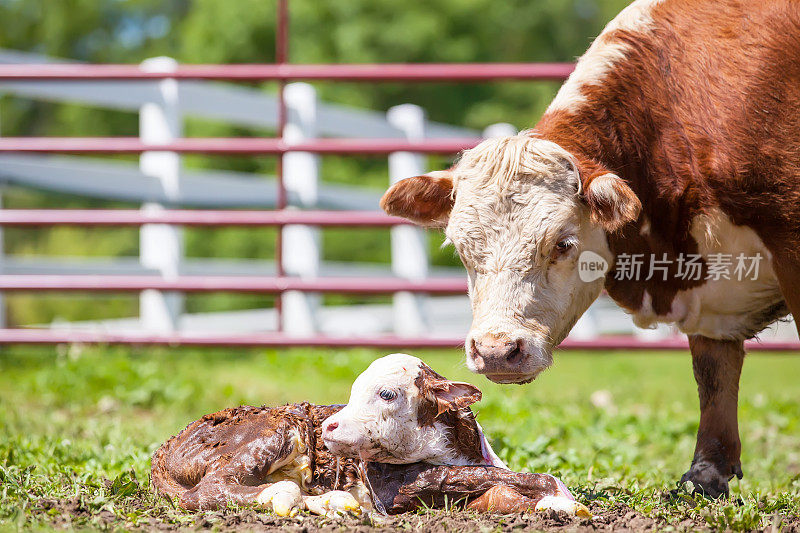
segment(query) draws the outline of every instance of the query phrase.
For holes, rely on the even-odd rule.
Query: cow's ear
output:
[[[426,175],[413,177],[402,180],[391,187],[383,196],[380,202],[381,208],[389,214],[405,218],[419,225],[427,227],[444,228],[447,224],[454,200],[453,195],[453,181],[449,171],[436,171]]]
[[[612,232],[618,230],[626,224],[636,220],[641,210],[641,202],[631,188],[618,176],[612,173],[606,173],[592,176],[583,181],[582,192],[583,198],[590,210],[590,216],[592,221],[600,225],[607,231]]]
[[[480,390],[475,386],[471,384],[463,382],[457,382],[446,380],[435,382],[431,388],[437,407],[437,416],[447,411],[455,411],[469,406],[481,400],[482,394]]]

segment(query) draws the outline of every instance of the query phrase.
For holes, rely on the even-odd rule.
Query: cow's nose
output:
[[[325,432],[329,433],[335,430],[339,425],[339,423],[334,421],[334,422],[329,423],[325,428]]]
[[[473,342],[472,347],[472,358],[476,371],[482,373],[489,373],[501,371],[506,372],[512,370],[522,360],[521,339],[513,340],[505,335],[488,334]]]

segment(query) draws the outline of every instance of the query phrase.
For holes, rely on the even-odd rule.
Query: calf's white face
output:
[[[474,385],[446,380],[417,358],[406,354],[391,354],[373,362],[353,383],[348,404],[341,410],[324,421],[322,435],[326,446],[333,454],[378,462],[402,464],[421,462],[455,464],[466,464],[467,460],[450,441],[449,429],[436,419],[444,411],[457,411],[481,399],[481,392]]]
[[[604,277],[582,282],[579,269],[581,254],[590,250],[612,264],[605,234],[636,218],[641,207],[638,199],[622,180],[613,174],[595,171],[594,176],[582,176],[577,162],[569,153],[556,144],[523,132],[515,136],[487,140],[466,153],[450,171],[406,179],[393,186],[383,197],[381,205],[390,214],[404,217],[424,226],[444,228],[449,241],[454,245],[469,275],[469,291],[473,314],[472,326],[465,342],[468,367],[497,383],[529,382],[552,363],[552,350],[565,338],[572,327],[602,290]]]

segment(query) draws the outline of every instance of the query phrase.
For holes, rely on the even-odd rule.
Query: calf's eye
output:
[[[393,400],[397,397],[397,393],[395,391],[391,390],[384,389],[379,392],[379,394],[380,398],[388,402]]]

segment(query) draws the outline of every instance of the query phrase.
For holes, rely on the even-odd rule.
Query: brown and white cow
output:
[[[537,125],[515,136],[487,140],[464,154],[451,170],[403,180],[388,191],[381,202],[386,211],[426,226],[444,228],[469,273],[473,320],[466,342],[467,366],[499,383],[529,382],[552,363],[552,352],[603,288],[644,327],[660,322],[673,323],[688,335],[700,400],[701,416],[694,461],[684,477],[714,496],[727,492],[729,479],[742,476],[737,417],[738,383],[744,355],[743,342],[790,312],[800,318],[800,1],[766,0],[754,4],[737,0],[636,0],[616,17],[594,41]],[[763,257],[757,276],[741,279],[712,272],[710,261]],[[635,254],[670,265],[652,276],[646,265],[639,276],[619,276],[620,259]],[[608,263],[608,271],[594,280],[582,281],[580,257],[598,258]],[[700,255],[701,275],[686,278],[683,260]]]

